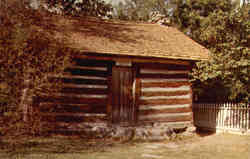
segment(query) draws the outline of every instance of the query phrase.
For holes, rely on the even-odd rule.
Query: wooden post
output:
[[[139,77],[140,71],[140,69],[138,65],[134,64],[133,66],[134,74],[135,90],[134,89],[135,93],[134,102],[135,107],[134,105],[135,111],[135,123],[137,123],[139,118],[139,101],[141,94],[141,81]]]
[[[107,109],[107,113],[108,119],[111,124],[112,121],[112,98],[113,100],[112,93],[113,95],[112,90],[112,69],[113,65],[109,65],[108,68],[108,96]]]
[[[193,106],[193,96],[192,85],[190,82],[190,97],[191,101],[190,104],[190,108],[192,112],[192,114],[191,125],[194,126],[194,114],[193,109],[194,111]]]

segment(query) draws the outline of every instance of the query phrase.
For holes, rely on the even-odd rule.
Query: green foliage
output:
[[[146,21],[150,20],[151,17],[150,16],[153,12],[157,12],[160,14],[164,15],[168,15],[169,13],[169,5],[168,0],[127,0],[123,3],[120,2],[117,6],[114,7],[116,11],[116,13],[115,18],[124,20],[141,21]]]
[[[112,6],[109,4],[105,3],[105,1],[101,0],[46,0],[46,3],[48,3],[50,7],[57,7],[62,8],[63,12],[66,14],[79,16],[81,15],[100,16],[110,16],[109,14],[112,10]]]
[[[229,96],[231,100],[245,101],[249,101],[249,79],[250,55],[249,57],[250,49],[250,26],[249,5],[246,4],[240,7],[231,2],[231,0],[223,0],[219,1],[215,0],[202,0],[196,1],[194,0],[184,1],[179,0],[175,2],[176,6],[172,19],[177,25],[177,26],[193,39],[211,50],[211,60],[197,63],[197,68],[193,70],[193,77],[196,81],[195,86],[201,88],[205,92],[205,96],[209,96],[208,94],[214,94],[213,98],[217,98],[218,94],[221,98],[221,100],[226,100],[227,96]]]
[[[1,19],[0,28],[0,92],[1,96],[4,96],[4,100],[7,101],[7,107],[15,108],[9,113],[3,114],[13,128],[13,122],[18,124],[14,126],[20,126],[21,118],[20,119],[21,114],[22,104],[32,104],[30,103],[21,103],[25,100],[31,99],[36,96],[38,96],[45,92],[49,94],[57,90],[59,85],[50,83],[49,75],[54,74],[62,74],[64,69],[68,64],[70,60],[69,49],[65,48],[63,42],[59,42],[50,35],[51,34],[40,31],[37,27],[39,21],[43,20],[43,15],[36,11],[29,10],[21,3],[15,0],[15,3],[6,3],[0,6],[0,21]],[[28,89],[24,96],[23,89]],[[38,126],[38,124],[34,124],[33,126]],[[6,122],[4,125],[8,125]]]

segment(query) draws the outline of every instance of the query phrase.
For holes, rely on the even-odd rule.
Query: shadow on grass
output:
[[[9,157],[18,155],[19,154],[25,155],[30,154],[42,154],[47,155],[45,154],[70,153],[80,153],[101,152],[106,152],[108,147],[109,148],[114,146],[118,143],[114,143],[100,139],[96,139],[88,140],[83,138],[79,138],[57,137],[50,137],[46,138],[36,137],[37,138],[21,139],[9,139],[5,140],[5,139],[0,140],[0,156],[3,154],[8,155]]]
[[[212,131],[211,129],[211,131],[202,129],[197,128],[199,129],[196,130],[196,134],[201,137],[211,136],[212,135],[216,134],[216,131]]]

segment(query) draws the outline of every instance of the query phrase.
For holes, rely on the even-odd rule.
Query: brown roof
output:
[[[209,51],[205,48],[194,41],[175,28],[163,26],[156,24],[140,23],[119,21],[103,20],[99,20],[95,18],[87,17],[89,18],[76,18],[57,16],[51,17],[54,20],[50,27],[55,29],[56,37],[65,37],[69,45],[74,48],[78,49],[82,52],[122,55],[152,57],[173,59],[196,60],[206,60],[209,56]]]

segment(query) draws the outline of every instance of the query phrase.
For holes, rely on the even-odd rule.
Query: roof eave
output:
[[[191,57],[179,56],[147,56],[139,55],[125,54],[121,54],[109,52],[107,53],[103,52],[89,51],[84,50],[80,50],[80,53],[94,54],[98,54],[102,56],[108,55],[109,56],[129,56],[133,57],[148,58],[157,58],[169,60],[170,59],[177,60],[194,61],[205,61],[209,60],[209,56],[206,58],[201,58],[200,56],[194,57],[196,56]]]

